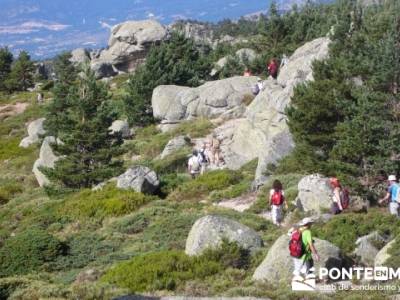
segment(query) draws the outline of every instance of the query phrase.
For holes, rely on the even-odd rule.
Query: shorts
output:
[[[399,216],[399,203],[395,202],[390,202],[389,205],[390,214],[394,215]]]

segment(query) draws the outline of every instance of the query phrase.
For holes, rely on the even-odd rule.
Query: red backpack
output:
[[[273,205],[277,205],[278,206],[283,204],[284,198],[284,197],[281,190],[277,191],[275,189],[271,198],[271,201]]]
[[[293,231],[291,235],[291,238],[289,244],[289,251],[291,256],[297,258],[301,258],[299,257],[303,256],[304,252],[302,240],[302,235],[301,231],[297,229],[298,230]]]
[[[349,191],[347,188],[342,188],[341,192],[340,193],[340,199],[343,210],[344,209],[348,208],[349,204],[350,204],[350,200]]]

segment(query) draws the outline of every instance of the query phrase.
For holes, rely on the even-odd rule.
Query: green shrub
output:
[[[384,214],[376,209],[366,214],[357,214],[353,213],[338,215],[325,224],[321,225],[315,225],[313,228],[313,232],[316,237],[327,240],[331,242],[347,253],[351,253],[354,249],[356,240],[362,236],[367,235],[376,230],[382,234],[395,236],[399,233],[400,221],[393,216]]]
[[[5,183],[0,185],[0,204],[4,204],[8,202],[8,201],[12,199],[12,197],[19,193],[21,193],[23,189],[21,185],[21,184],[18,183],[14,181],[9,181]]]
[[[35,271],[46,269],[46,267],[64,253],[65,247],[61,242],[54,237],[43,230],[35,229],[30,229],[6,240],[3,247],[0,250],[0,276],[7,276],[25,274]]]
[[[391,267],[397,269],[400,265],[400,235],[397,235],[397,236],[393,244],[389,247],[388,251],[389,257],[384,264],[386,266]]]
[[[130,261],[121,263],[107,272],[103,277],[102,280],[116,285],[120,287],[127,288],[134,292],[138,292],[162,290],[174,290],[180,284],[186,281],[198,278],[203,278],[217,273],[222,269],[220,263],[203,259],[200,257],[190,257],[179,251],[165,251],[146,254],[135,257]]]
[[[204,118],[200,118],[198,119],[181,123],[178,127],[173,130],[172,131],[172,136],[185,135],[189,136],[191,138],[198,138],[203,137],[208,135],[214,127],[214,126],[210,121],[210,120]]]
[[[158,174],[162,174],[182,172],[186,171],[188,158],[190,156],[191,150],[188,146],[184,148],[179,150],[169,155],[162,159],[157,159],[152,162],[152,166],[154,170]]]
[[[168,199],[176,201],[194,200],[193,199],[199,200],[203,197],[209,194],[210,192],[224,189],[232,185],[239,183],[243,178],[240,172],[227,170],[220,170],[216,171],[212,171],[200,176],[193,180],[188,182],[181,185],[172,193],[170,195]]]
[[[175,172],[175,173],[168,174],[162,175],[160,177],[160,186],[161,194],[166,196],[167,195],[168,195],[179,186],[190,180],[190,177],[186,174],[179,174]]]
[[[134,211],[145,204],[155,199],[155,197],[146,195],[130,190],[122,190],[112,186],[107,186],[99,191],[94,191],[86,189],[71,196],[70,199],[66,200],[65,205],[60,210],[60,214],[69,216],[73,218],[82,218],[80,219],[91,218],[102,219],[106,217],[115,216],[120,216]]]
[[[66,251],[64,256],[59,257],[55,264],[55,269],[62,270],[74,269],[79,268],[83,268],[91,262],[98,260],[102,256],[104,256],[114,252],[119,248],[120,244],[107,240],[95,233],[87,232],[81,232],[78,234],[72,236],[66,240]]]
[[[2,161],[15,158],[20,156],[24,156],[30,153],[32,151],[29,149],[27,149],[19,147],[20,139],[21,138],[15,137],[10,137],[4,138],[4,137],[0,139],[0,161]]]

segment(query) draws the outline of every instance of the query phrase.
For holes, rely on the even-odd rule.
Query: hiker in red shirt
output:
[[[277,78],[278,72],[278,65],[275,59],[271,59],[267,66],[268,71],[270,76],[275,79]]]

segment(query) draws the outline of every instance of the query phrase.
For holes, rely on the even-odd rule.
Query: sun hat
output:
[[[300,221],[298,225],[300,226],[304,226],[315,222],[311,217],[308,217],[304,218],[304,219]]]
[[[388,180],[389,181],[396,181],[397,180],[395,175],[389,175]]]

